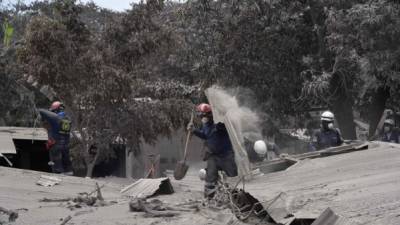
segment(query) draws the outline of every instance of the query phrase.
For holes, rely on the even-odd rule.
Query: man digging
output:
[[[224,124],[222,123],[214,123],[210,104],[202,103],[196,107],[198,117],[201,118],[202,125],[199,129],[195,129],[193,123],[188,123],[188,130],[192,132],[196,136],[204,140],[207,147],[206,155],[204,159],[207,163],[205,182],[204,194],[206,198],[213,198],[215,194],[218,177],[218,171],[223,171],[228,177],[233,177],[238,175],[237,166],[235,162],[233,149],[228,133]]]

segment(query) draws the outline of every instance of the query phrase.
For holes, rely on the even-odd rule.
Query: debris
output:
[[[134,199],[136,200],[132,200],[129,204],[130,211],[135,212],[145,212],[146,216],[155,217],[173,217],[181,214],[176,211],[177,210],[170,210],[166,208],[168,207],[163,207],[163,203],[162,202],[157,200],[156,202],[147,202],[146,200],[142,199]]]
[[[64,225],[73,218],[71,216],[67,216],[69,217],[64,218],[61,224],[59,225]]]
[[[174,193],[174,191],[169,179],[170,178],[159,178],[157,179],[140,179],[132,184],[122,189],[120,192],[125,195],[130,197],[137,198],[145,198],[158,194],[170,194]]]
[[[97,199],[101,201],[104,201],[104,199],[101,192],[101,187],[99,186],[97,182],[96,183],[96,189],[97,195]]]
[[[7,157],[0,153],[0,157],[4,158],[4,159],[8,164],[10,167],[13,167],[13,164],[12,163]]]
[[[107,206],[116,202],[106,202],[103,197],[101,192],[101,188],[105,185],[99,186],[97,182],[95,190],[89,193],[83,192],[84,193],[79,193],[77,197],[71,198],[44,198],[38,201],[43,202],[68,202],[68,204],[67,208],[71,209],[72,210],[76,208],[80,208],[85,205],[88,206],[92,206],[96,207]],[[93,193],[97,193],[96,197],[91,195],[95,194]]]
[[[145,178],[156,178],[157,174],[158,169],[159,171],[160,158],[160,154],[158,154],[155,156],[152,154],[151,154],[147,157],[149,157],[150,167],[146,175],[145,174]]]
[[[353,225],[357,224],[355,222],[336,214],[333,210],[328,207],[311,225]]]
[[[55,199],[49,198],[43,198],[38,201],[40,202],[67,202],[73,200],[72,198],[53,198]]]
[[[41,175],[39,179],[36,183],[36,184],[47,187],[50,187],[60,183],[62,180],[59,178],[52,176]]]
[[[9,216],[8,220],[10,221],[8,222],[13,222],[18,218],[18,214],[17,212],[12,210],[8,210],[2,207],[0,207],[0,213],[3,213]]]
[[[189,200],[189,201],[182,203],[175,204],[175,206],[179,207],[182,206],[191,206],[196,205],[197,207],[197,205],[202,203],[202,201],[198,200]]]
[[[90,210],[86,210],[80,211],[75,213],[74,216],[78,216],[87,214],[92,213],[95,211],[91,209]]]
[[[268,205],[264,205],[264,207],[268,214],[276,223],[281,224],[291,224],[295,219],[294,215],[287,209],[286,205],[286,201],[287,195],[283,192],[280,193],[280,194],[275,197],[272,201],[270,201]]]

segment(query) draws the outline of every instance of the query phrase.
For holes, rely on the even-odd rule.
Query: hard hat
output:
[[[254,147],[253,147],[255,152],[259,155],[265,155],[267,152],[267,148],[266,144],[263,140],[259,140],[254,143]]]
[[[384,124],[387,124],[393,126],[395,125],[395,123],[393,119],[386,119],[384,122]]]
[[[333,113],[329,111],[326,111],[322,113],[321,117],[321,121],[333,122],[334,120],[334,115]]]
[[[200,103],[202,104],[199,104],[196,108],[198,112],[205,113],[210,113],[211,111],[211,107],[210,105],[205,103]]]
[[[200,169],[199,172],[199,176],[200,180],[205,180],[206,176],[206,170],[204,169]]]
[[[64,109],[64,105],[59,101],[56,101],[52,103],[50,107],[50,111],[54,111],[60,109]]]

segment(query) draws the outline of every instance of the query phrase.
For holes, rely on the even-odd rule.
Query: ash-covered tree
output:
[[[135,5],[131,11],[105,25],[104,33],[94,35],[80,19],[81,6],[72,1],[53,1],[53,16],[37,16],[33,18],[27,28],[24,45],[20,50],[20,59],[26,69],[26,73],[41,84],[49,86],[66,105],[78,135],[79,149],[76,155],[83,155],[87,166],[87,176],[91,176],[95,163],[109,157],[111,153],[109,145],[118,141],[133,150],[136,154],[140,154],[140,146],[142,142],[154,142],[159,135],[168,135],[175,129],[183,125],[183,121],[188,117],[184,114],[190,110],[183,91],[190,93],[193,89],[177,84],[174,90],[170,87],[175,84],[167,80],[160,82],[155,82],[156,78],[162,78],[161,74],[155,73],[153,69],[165,61],[156,62],[155,57],[164,53],[165,34],[149,21],[152,17],[145,14],[156,13],[159,9],[160,5],[152,5],[151,1]],[[90,155],[88,150],[92,146],[96,146],[97,150],[95,156]],[[130,30],[131,23],[135,25],[134,30]],[[120,39],[116,38],[123,33]]]
[[[386,107],[399,110],[398,104],[400,81],[400,47],[398,43],[400,36],[400,6],[398,2],[392,1],[381,0],[379,1],[367,2],[353,5],[348,10],[340,9],[332,9],[329,13],[327,23],[329,35],[328,40],[329,46],[338,58],[348,59],[350,57],[342,52],[346,51],[351,53],[359,69],[353,75],[353,81],[355,85],[353,92],[356,99],[355,103],[358,109],[365,114],[370,126],[369,132],[371,136],[375,134],[375,130],[382,114]]]
[[[316,22],[320,42],[317,54],[310,54],[309,68],[306,72],[308,77],[304,90],[316,98],[321,102],[325,101],[334,110],[345,137],[351,139],[355,139],[355,132],[353,120],[353,110],[359,110],[370,125],[369,135],[374,134],[379,120],[388,102],[392,102],[397,98],[399,83],[397,78],[399,73],[398,66],[399,48],[395,41],[399,36],[399,5],[394,1],[348,1],[344,2],[316,1],[310,8],[310,15]]]
[[[296,116],[303,113],[296,100],[300,94],[302,85],[301,71],[305,69],[300,60],[312,40],[308,35],[309,28],[302,24],[302,17],[295,12],[296,8],[285,1],[268,2],[264,1],[190,1],[179,10],[182,19],[180,32],[185,36],[181,60],[192,66],[189,74],[198,79],[203,79],[210,83],[217,83],[221,85],[234,88],[239,87],[251,89],[254,93],[252,101],[258,103],[251,105],[267,115],[264,119],[266,123],[266,130],[273,131],[279,126],[288,125],[288,116]]]

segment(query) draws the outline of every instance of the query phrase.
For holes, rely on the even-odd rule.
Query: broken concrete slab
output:
[[[157,194],[170,194],[174,193],[174,190],[170,182],[170,178],[159,178],[157,179],[140,179],[132,184],[126,187],[121,190],[121,194],[134,198],[145,198],[150,197]]]

